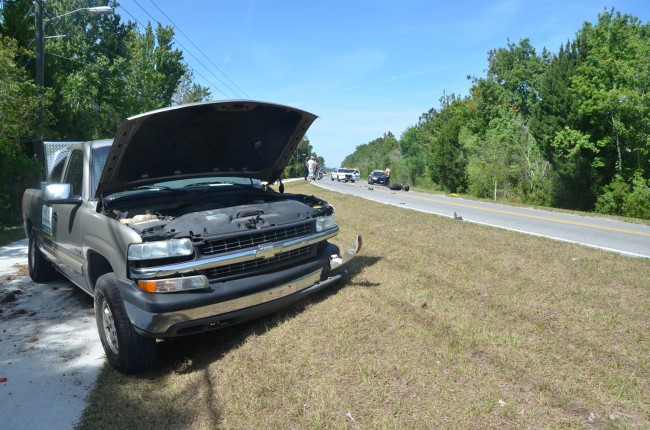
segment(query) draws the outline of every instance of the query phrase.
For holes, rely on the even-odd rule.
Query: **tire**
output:
[[[46,282],[54,279],[56,275],[56,271],[52,263],[47,260],[37,245],[33,228],[29,232],[28,247],[28,270],[30,278],[35,282],[40,283]]]
[[[117,279],[113,273],[107,273],[97,280],[94,292],[94,300],[95,316],[100,339],[109,363],[117,370],[126,374],[132,374],[144,371],[152,367],[155,361],[155,339],[147,338],[136,332],[127,315],[117,284]]]

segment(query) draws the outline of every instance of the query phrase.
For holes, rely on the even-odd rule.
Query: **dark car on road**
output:
[[[368,184],[381,184],[385,185],[386,183],[386,179],[385,172],[380,170],[373,170],[368,177]]]

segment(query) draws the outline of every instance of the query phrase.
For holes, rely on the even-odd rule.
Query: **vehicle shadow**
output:
[[[324,290],[319,292],[288,308],[259,319],[212,332],[168,339],[158,343],[156,369],[138,376],[147,379],[155,379],[171,372],[182,373],[188,373],[205,368],[221,358],[233,348],[242,344],[246,339],[252,335],[258,336],[272,330],[278,325],[294,317],[304,311],[306,307],[326,300],[348,286],[363,287],[374,287],[380,284],[355,281],[356,277],[361,273],[363,269],[378,263],[382,257],[360,255],[355,257],[346,267],[348,277]]]
[[[218,368],[212,366],[220,361],[231,351],[241,346],[250,336],[259,336],[271,331],[285,322],[299,315],[309,306],[326,300],[348,286],[372,287],[376,285],[354,281],[364,269],[380,262],[380,257],[359,255],[346,266],[348,277],[324,290],[319,292],[288,308],[259,319],[212,332],[187,336],[159,341],[157,345],[157,358],[155,366],[152,370],[137,375],[125,376],[106,365],[103,372],[105,378],[123,380],[125,384],[155,384],[161,380],[167,380],[175,374],[179,378],[174,389],[174,398],[187,399],[194,405],[190,410],[181,403],[177,404],[166,404],[164,411],[150,405],[159,402],[147,402],[141,406],[136,402],[127,402],[130,409],[139,408],[134,414],[155,427],[163,415],[168,418],[164,425],[169,427],[190,428],[198,422],[208,422],[214,426],[218,426],[222,417],[222,410],[218,401],[219,381]],[[117,391],[121,383],[104,386],[109,392],[103,391],[95,392],[92,396],[111,397],[115,394],[115,400],[118,404],[126,401]],[[101,409],[91,407],[86,412],[86,418],[103,419]]]

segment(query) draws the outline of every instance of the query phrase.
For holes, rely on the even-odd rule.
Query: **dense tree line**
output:
[[[94,0],[38,1],[44,11],[45,56],[44,63],[44,88],[35,85],[35,8],[32,0],[2,0],[0,4],[0,226],[13,225],[20,223],[20,199],[25,188],[33,185],[43,173],[41,141],[81,141],[112,137],[123,120],[129,116],[172,105],[211,100],[210,90],[194,82],[193,72],[184,61],[183,53],[174,47],[174,30],[170,27],[148,23],[145,29],[139,29],[137,24],[121,17],[115,0],[108,2],[115,12],[111,15],[91,16],[78,9],[97,6]],[[315,153],[307,138],[298,147],[296,158],[285,171],[285,175],[301,175],[304,161],[297,158]]]
[[[23,190],[32,184],[43,170],[39,149],[41,139],[73,141],[112,137],[123,119],[147,111],[176,104],[207,100],[211,97],[209,90],[193,82],[192,72],[184,62],[182,52],[173,47],[174,30],[159,23],[154,27],[150,24],[141,32],[135,23],[123,20],[117,11],[114,15],[92,16],[82,12],[66,14],[81,8],[96,6],[95,2],[89,0],[42,2],[44,9],[45,59],[43,91],[35,85],[35,22],[33,2],[29,0],[3,0],[0,11],[0,225],[17,224],[20,220],[18,204]],[[113,0],[110,4],[114,9],[117,5]]]
[[[612,10],[599,14],[596,24],[586,22],[572,40],[566,42],[554,55],[545,49],[539,55],[528,38],[488,52],[488,66],[485,77],[473,77],[470,92],[468,96],[444,95],[439,101],[440,107],[427,112],[397,140],[391,133],[360,146],[342,164],[361,166],[365,175],[372,169],[390,166],[397,180],[415,185],[491,198],[496,192],[499,198],[525,203],[583,210],[650,219],[650,25],[630,15]]]

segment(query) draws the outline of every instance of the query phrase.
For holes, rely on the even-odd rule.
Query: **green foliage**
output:
[[[633,181],[632,191],[627,196],[623,205],[623,211],[625,216],[643,219],[650,219],[650,180],[644,180],[639,172]]]
[[[607,182],[616,174],[622,175],[623,180],[630,182],[634,174],[641,168],[646,178],[650,173],[650,166],[647,162],[650,152],[650,96],[649,92],[650,70],[650,27],[640,22],[637,18],[612,12],[600,13],[597,25],[585,24],[580,32],[587,47],[587,52],[571,80],[576,112],[582,117],[594,148],[593,152],[594,166],[599,168],[603,182]]]
[[[96,16],[89,15],[80,10],[97,4],[92,0],[44,2],[44,34],[65,36],[45,40],[45,87],[39,90],[33,83],[35,66],[33,58],[35,23],[31,2],[19,0],[5,0],[0,10],[0,104],[0,224],[20,221],[18,202],[24,189],[32,183],[42,168],[33,159],[39,138],[46,140],[87,140],[112,137],[120,124],[126,117],[173,104],[207,100],[210,96],[209,90],[193,82],[193,77],[184,63],[182,52],[173,46],[174,29],[157,24],[154,28],[150,23],[141,34],[134,23],[121,21],[120,14]],[[43,106],[41,122],[37,121],[39,100]],[[115,9],[118,3],[112,0],[108,4]]]
[[[402,170],[405,178],[401,181],[415,185],[419,184],[425,176],[426,172],[426,157],[427,151],[431,146],[431,135],[424,127],[418,126],[411,126],[403,134],[400,140],[400,151],[403,157],[403,162],[404,166]]]
[[[144,34],[136,33],[131,33],[128,44],[128,48],[130,52],[130,61],[126,64],[125,85],[126,110],[131,115],[156,109],[171,105],[173,96],[187,71],[187,67],[182,62],[182,53],[172,48],[173,30],[158,23],[155,33],[151,25],[147,26]]]
[[[194,83],[194,75],[191,70],[187,70],[176,90],[173,97],[172,102],[177,105],[191,103],[206,101],[211,100],[211,93],[208,89],[198,84]]]
[[[531,130],[541,149],[549,161],[553,161],[554,155],[552,144],[556,134],[562,130],[575,124],[575,118],[572,117],[573,99],[570,86],[570,79],[575,73],[579,57],[578,49],[579,43],[567,43],[566,46],[561,46],[558,54],[552,58],[548,66],[539,78],[538,101],[533,107],[529,120]]]
[[[463,137],[463,142],[467,149],[469,155],[468,176],[468,184],[469,192],[478,197],[489,197],[493,195],[495,182],[500,196],[516,201],[540,205],[551,203],[552,176],[549,162],[544,159],[528,128],[520,116],[513,114],[509,118],[505,117],[493,120],[484,138],[475,135],[467,134]]]
[[[508,47],[491,50],[488,55],[489,68],[487,76],[504,90],[505,101],[510,107],[523,115],[528,115],[537,101],[536,93],[538,92],[540,78],[546,67],[548,54],[544,54],[545,59],[537,56],[534,48],[531,44],[528,38],[522,40],[517,44],[508,42]]]
[[[307,136],[304,136],[302,140],[299,144],[295,152],[292,156],[291,160],[285,168],[283,174],[283,178],[301,177],[305,177],[307,173],[306,163],[311,156],[314,156],[321,169],[325,167],[325,161],[323,157],[316,154]]]
[[[390,131],[381,137],[363,145],[357,146],[355,152],[344,159],[342,165],[348,167],[360,167],[360,172],[362,177],[366,176],[373,170],[383,170],[387,167],[391,167],[392,175],[402,175],[406,172],[399,171],[405,168],[400,164],[398,169],[395,164],[400,162],[402,158],[400,150],[400,143]]]
[[[602,194],[598,197],[595,209],[599,213],[615,215],[624,215],[624,211],[623,207],[627,197],[630,193],[630,186],[623,179],[620,175],[616,175],[610,184],[606,185],[603,190]]]
[[[596,211],[600,213],[633,217],[644,219],[650,219],[650,181],[644,179],[638,171],[631,186],[625,182],[621,175],[616,175],[610,184],[604,187],[603,193],[599,196],[596,206]]]
[[[467,117],[466,103],[454,95],[443,97],[440,101],[442,107],[439,112],[432,110],[428,120],[428,127],[432,132],[432,142],[427,161],[428,168],[432,181],[454,193],[465,189],[467,183],[465,171],[467,162],[464,147],[460,144],[459,135]]]
[[[30,186],[39,173],[39,165],[33,158],[33,148],[31,144],[34,140],[39,98],[39,92],[36,86],[28,82],[25,71],[15,63],[14,59],[18,57],[21,52],[14,40],[6,37],[0,37],[0,226],[14,225],[20,222],[20,198],[25,187]],[[48,97],[43,97],[44,106],[48,105]]]

